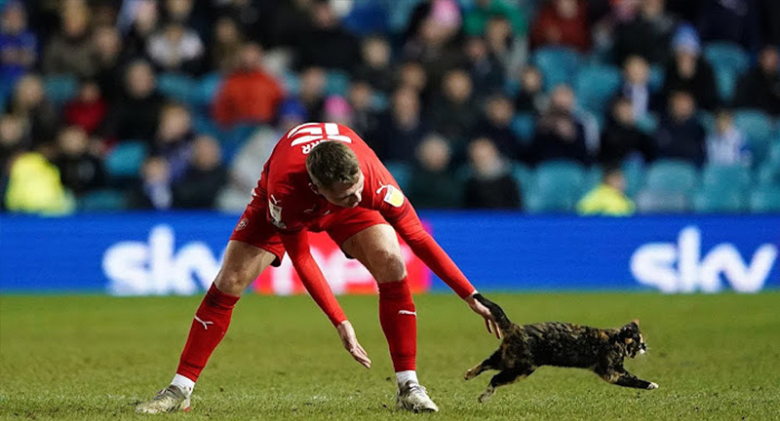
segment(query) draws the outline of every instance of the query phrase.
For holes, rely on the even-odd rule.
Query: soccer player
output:
[[[406,280],[407,274],[396,233],[400,235],[418,257],[465,301],[472,310],[484,318],[488,330],[499,334],[489,310],[474,299],[475,289],[449,257],[424,229],[413,207],[405,198],[395,180],[364,141],[348,127],[334,123],[306,123],[292,129],[279,141],[264,168],[252,199],[235,228],[228,244],[221,269],[196,312],[176,373],[170,385],[152,399],[137,406],[137,412],[154,413],[189,410],[191,392],[208,359],[227,331],[233,309],[241,294],[268,265],[278,266],[286,250],[304,286],[335,327],[344,347],[358,363],[370,369],[371,362],[310,252],[307,231],[328,233],[347,255],[358,259],[378,282],[380,323],[387,340],[398,383],[397,408],[418,412],[436,412],[438,408],[418,381],[416,373],[416,311]]]

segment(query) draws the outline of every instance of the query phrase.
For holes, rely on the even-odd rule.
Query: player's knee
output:
[[[219,290],[227,294],[238,295],[242,294],[247,285],[252,281],[249,279],[250,275],[241,271],[233,270],[226,270],[222,269],[216,277],[215,284]]]
[[[372,273],[378,282],[393,282],[402,280],[407,276],[406,267],[403,259],[400,253],[396,253],[389,251],[380,251],[373,256],[372,261]]]

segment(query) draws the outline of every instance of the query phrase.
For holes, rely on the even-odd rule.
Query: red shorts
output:
[[[254,200],[246,208],[229,239],[250,244],[274,254],[276,258],[272,265],[279,266],[284,255],[285,251],[276,227],[268,221],[267,212],[267,200]],[[348,239],[362,230],[378,224],[388,224],[378,211],[357,207],[355,208],[345,208],[322,217],[309,227],[308,231],[317,232],[325,231],[336,244],[340,246]]]

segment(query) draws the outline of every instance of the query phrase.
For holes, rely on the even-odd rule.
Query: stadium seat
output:
[[[653,135],[657,129],[658,125],[658,119],[654,115],[649,113],[645,113],[636,120],[636,124],[637,128],[646,134]]]
[[[671,193],[688,194],[692,192],[698,181],[698,175],[696,167],[692,164],[686,161],[680,160],[668,159],[657,161],[650,166],[646,174],[645,187],[652,191],[662,193]]]
[[[702,172],[702,187],[706,190],[720,190],[726,193],[737,193],[744,198],[751,185],[751,178],[750,170],[740,165],[725,166],[721,165],[706,165]]]
[[[750,145],[759,149],[765,151],[775,132],[774,124],[770,117],[761,111],[755,110],[746,110],[738,110],[734,115],[734,120],[735,126],[741,130],[747,137]]]
[[[326,75],[326,84],[325,89],[326,95],[333,95],[346,96],[349,87],[350,79],[349,75],[347,73],[340,71],[329,71]]]
[[[621,166],[623,171],[626,182],[626,195],[630,197],[635,197],[641,188],[645,178],[645,165],[643,162],[636,160],[625,160]]]
[[[598,186],[601,182],[603,175],[603,170],[601,166],[595,165],[586,171],[583,187],[583,195],[588,193],[589,191]]]
[[[750,199],[750,211],[758,213],[780,213],[780,186],[760,186],[752,192]]]
[[[575,79],[574,86],[579,105],[597,115],[602,115],[607,108],[610,100],[620,88],[621,80],[621,74],[620,70],[612,66],[600,65],[589,65],[578,72]]]
[[[186,104],[193,104],[197,102],[198,96],[198,84],[190,77],[177,74],[167,73],[163,73],[157,77],[157,87],[163,95]]]
[[[704,57],[711,65],[715,70],[724,69],[729,71],[736,75],[743,73],[750,67],[750,61],[747,53],[739,45],[726,42],[715,42],[704,45]]]
[[[780,163],[771,162],[767,162],[759,168],[757,177],[759,186],[780,186]]]
[[[300,85],[300,80],[297,74],[290,70],[288,70],[283,73],[282,78],[283,83],[285,92],[290,96],[294,96],[299,93]]]
[[[110,177],[117,179],[130,178],[138,177],[140,169],[147,152],[147,144],[142,141],[121,141],[108,155],[105,162],[107,171]]]
[[[78,92],[78,80],[73,76],[59,75],[57,76],[49,76],[44,79],[44,89],[46,97],[55,105],[61,105],[75,97]]]
[[[719,97],[724,103],[729,103],[733,99],[736,87],[737,79],[738,75],[728,70],[729,69],[716,68],[714,70],[716,86]]]
[[[78,210],[82,212],[95,212],[118,211],[126,209],[127,206],[126,199],[122,193],[116,190],[104,189],[88,193],[78,200]]]
[[[522,143],[527,144],[531,142],[535,128],[535,116],[530,113],[517,113],[513,119],[510,127],[513,133],[519,137]]]
[[[193,99],[195,104],[202,107],[209,107],[214,100],[222,84],[222,75],[217,72],[203,76],[197,83],[197,91]]]
[[[581,165],[567,161],[547,161],[538,166],[534,176],[534,186],[529,194],[528,209],[532,212],[570,212],[574,211],[576,203],[582,196],[585,172]]]
[[[581,59],[579,54],[574,49],[555,47],[545,47],[537,50],[533,55],[532,61],[540,70],[544,76],[545,89],[549,90],[559,84],[564,83],[571,84],[579,68]]]
[[[411,169],[408,163],[397,161],[390,161],[386,163],[385,162],[385,166],[391,174],[396,180],[399,186],[403,190],[408,187],[411,176]]]
[[[665,77],[665,71],[662,65],[652,65],[650,69],[649,82],[650,91],[654,92],[659,91],[662,87],[664,83]]]
[[[681,193],[668,193],[656,191],[648,189],[644,189],[637,194],[635,201],[638,213],[682,213],[690,211],[689,201],[686,195]]]
[[[514,163],[512,167],[512,177],[518,185],[520,192],[521,198],[525,198],[529,194],[531,193],[534,187],[534,177],[533,173],[527,166],[518,163]]]
[[[738,213],[744,211],[745,205],[742,194],[736,192],[732,192],[714,187],[716,188],[705,188],[697,192],[694,197],[694,211],[702,213]]]

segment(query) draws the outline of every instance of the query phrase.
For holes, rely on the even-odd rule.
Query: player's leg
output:
[[[389,346],[399,388],[397,403],[400,408],[416,411],[438,411],[437,407],[427,395],[424,388],[419,385],[416,373],[416,342],[417,338],[416,311],[406,278],[407,272],[395,230],[384,222],[363,229],[351,236],[340,244],[344,252],[358,259],[369,271],[378,283],[380,322]]]
[[[197,380],[209,358],[224,336],[230,323],[233,309],[241,294],[264,269],[278,258],[275,254],[252,245],[238,241],[229,241],[222,266],[214,282],[206,294],[194,316],[186,344],[182,353],[176,373],[169,387],[159,392],[152,400],[139,404],[135,411],[143,413],[158,413],[189,409],[189,397]]]

